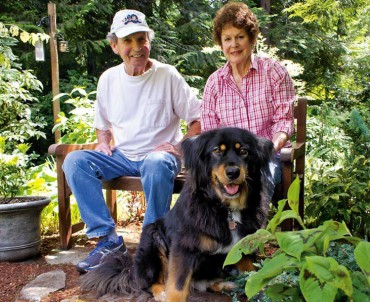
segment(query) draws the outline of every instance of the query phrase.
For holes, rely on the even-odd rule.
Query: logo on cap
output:
[[[131,23],[137,24],[138,23],[142,23],[139,19],[136,14],[131,14],[127,15],[123,21],[124,21],[124,25],[128,25],[126,24]]]

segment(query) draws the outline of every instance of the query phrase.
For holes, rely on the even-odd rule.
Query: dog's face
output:
[[[221,200],[228,203],[233,208],[244,208],[244,201],[248,192],[247,180],[248,176],[248,145],[240,139],[229,139],[226,137],[222,140],[213,140],[207,153],[210,154],[209,159],[209,165],[211,173],[212,185],[216,193]]]
[[[186,140],[182,145],[184,153],[185,165],[189,172],[193,181],[193,189],[197,190],[202,189],[208,190],[211,187],[220,200],[231,208],[236,209],[242,209],[247,206],[246,200],[254,180],[260,180],[262,169],[268,173],[268,164],[272,157],[273,153],[273,147],[272,142],[256,136],[248,131],[237,128],[222,128],[202,133],[200,136]]]

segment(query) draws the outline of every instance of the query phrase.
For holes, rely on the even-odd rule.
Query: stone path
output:
[[[31,281],[21,290],[20,297],[21,301],[39,302],[50,293],[65,288],[66,276],[62,270],[56,270],[42,274]],[[54,250],[49,255],[45,256],[46,261],[51,265],[62,264],[75,264],[86,257],[89,251],[86,250],[86,248],[78,246],[66,251],[58,250]],[[98,299],[91,295],[88,294],[83,296],[74,296],[60,302],[85,302],[89,301],[106,302],[133,301],[122,298],[122,296],[106,295]],[[189,302],[230,302],[233,300],[228,296],[210,293],[195,293],[190,296]],[[123,236],[126,245],[128,249],[135,249],[139,241],[141,228],[139,227],[136,229],[118,229],[118,233]],[[156,300],[153,299],[148,302],[153,302]]]

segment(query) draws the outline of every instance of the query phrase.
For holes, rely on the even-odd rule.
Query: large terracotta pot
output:
[[[50,202],[50,198],[46,197],[39,197],[31,196],[31,202],[29,197],[17,197],[17,199],[25,200],[23,201],[11,204],[0,204],[0,261],[17,261],[26,259],[36,255],[39,253],[41,244],[40,219],[41,212]]]

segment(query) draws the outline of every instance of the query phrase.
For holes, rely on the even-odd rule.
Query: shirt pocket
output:
[[[143,119],[143,123],[146,127],[151,128],[159,128],[166,127],[169,125],[170,119],[168,111],[166,104],[166,100],[149,100],[144,111]]]

